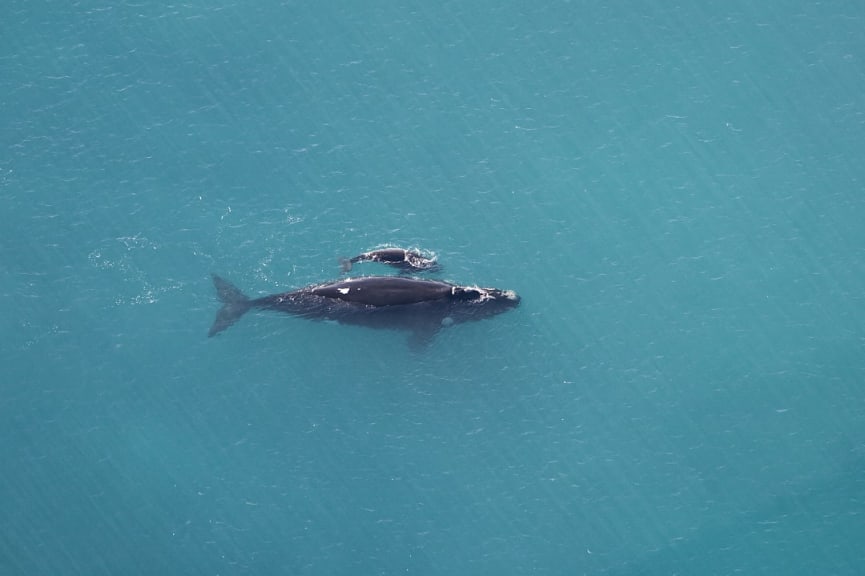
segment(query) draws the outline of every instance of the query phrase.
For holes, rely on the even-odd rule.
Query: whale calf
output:
[[[379,262],[397,268],[402,272],[423,271],[439,271],[440,267],[435,257],[418,251],[394,247],[389,247],[366,252],[351,258],[343,258],[339,261],[344,272],[350,271],[353,264],[361,262]]]
[[[342,324],[411,331],[413,343],[426,343],[444,326],[490,317],[519,306],[520,298],[513,290],[458,285],[442,281],[391,276],[372,276],[353,278],[309,286],[293,291],[256,298],[249,298],[230,282],[214,274],[212,278],[218,297],[222,304],[208,333],[209,338],[227,329],[251,309],[271,310],[309,319],[335,321]]]

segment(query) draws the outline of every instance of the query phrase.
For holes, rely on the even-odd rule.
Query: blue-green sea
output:
[[[861,1],[552,2],[300,1],[65,2],[10,0],[0,13],[0,576],[106,575],[860,575],[865,562],[865,7]],[[520,307],[491,319],[445,327],[426,347],[412,348],[406,334],[255,311],[215,338],[206,337],[219,305],[209,274],[221,274],[253,297],[340,278],[338,259],[387,244],[433,251],[444,268],[433,278],[517,290]],[[380,264],[362,264],[353,274],[394,273]]]

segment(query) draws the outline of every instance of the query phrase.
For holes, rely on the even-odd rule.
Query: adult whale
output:
[[[223,303],[207,335],[212,337],[229,327],[251,309],[274,310],[313,320],[327,320],[376,328],[404,329],[412,333],[411,343],[421,344],[430,340],[442,326],[490,317],[518,306],[520,298],[514,291],[472,286],[463,286],[441,281],[389,276],[374,276],[354,278],[309,286],[294,291],[251,299],[231,283],[214,274],[213,279],[218,299]]]
[[[440,267],[434,255],[425,254],[417,250],[391,247],[365,252],[351,258],[343,258],[339,261],[344,272],[350,271],[353,264],[361,262],[379,262],[397,268],[402,272],[425,271],[431,272],[440,270]]]

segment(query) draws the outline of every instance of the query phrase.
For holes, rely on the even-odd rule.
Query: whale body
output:
[[[350,271],[353,264],[361,262],[376,262],[385,264],[398,269],[403,273],[420,272],[435,272],[441,269],[434,255],[425,254],[417,250],[390,247],[365,252],[351,258],[344,258],[340,260],[341,265],[344,272]]]
[[[370,327],[409,330],[416,342],[427,341],[444,326],[490,317],[519,306],[520,298],[513,290],[458,285],[442,281],[389,276],[373,276],[353,278],[308,286],[297,290],[253,299],[245,295],[235,285],[216,275],[212,276],[218,299],[223,303],[207,336],[211,337],[227,329],[251,309],[271,310],[309,319],[335,321],[339,323]]]

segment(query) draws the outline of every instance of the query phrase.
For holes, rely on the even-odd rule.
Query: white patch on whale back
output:
[[[339,288],[338,291],[341,294],[345,295],[349,293],[350,289],[351,288]]]

